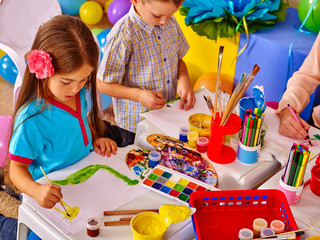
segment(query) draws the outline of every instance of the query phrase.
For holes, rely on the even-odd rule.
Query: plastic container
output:
[[[187,135],[188,140],[188,144],[192,147],[196,148],[197,144],[197,140],[199,136],[198,132],[194,131],[190,131]]]
[[[260,233],[260,237],[266,237],[270,236],[275,235],[275,231],[273,229],[269,228],[263,228]]]
[[[240,117],[236,114],[232,113],[229,118],[225,125],[226,126],[220,126],[221,118],[219,117],[219,113],[217,113],[215,119],[212,119],[211,122],[210,134],[208,146],[207,153],[208,158],[215,163],[226,164],[233,162],[236,158],[236,153],[233,148],[224,144],[226,135],[232,135],[238,133],[240,129],[241,121]]]
[[[258,161],[259,151],[260,153],[261,146],[260,144],[257,146],[252,147],[246,146],[239,141],[237,153],[237,159],[241,162],[247,164],[252,164]]]
[[[161,159],[161,153],[157,151],[150,151],[148,156],[149,158],[148,163],[149,167],[153,167],[152,168],[156,166],[157,164],[158,166],[158,164]]]
[[[264,218],[268,223],[275,219],[279,219],[285,223],[285,231],[291,231],[298,230],[297,226],[289,205],[283,193],[276,189],[263,189],[261,190],[229,190],[215,191],[195,192],[191,194],[189,203],[191,207],[195,207],[196,211],[192,216],[192,220],[196,238],[197,240],[226,239],[238,239],[238,236],[240,229],[245,228],[251,229],[252,227],[253,220],[257,218]],[[300,236],[295,239],[299,240]]]
[[[317,163],[311,170],[311,174],[310,187],[311,191],[315,194],[319,196],[320,196],[320,162],[319,164]]]
[[[240,230],[238,235],[239,239],[240,240],[249,240],[253,239],[253,233],[250,229],[246,228],[244,228]]]
[[[131,221],[130,224],[132,231],[134,240],[163,240],[166,232],[167,226],[163,218],[158,213],[152,212],[143,212],[134,216]]]
[[[99,235],[100,231],[99,232],[100,228],[100,220],[97,218],[93,217],[88,219],[86,224],[87,230],[87,232],[88,236],[93,237],[95,237]]]
[[[298,187],[288,185],[282,181],[282,175],[279,180],[279,182],[278,189],[282,191],[284,193],[289,204],[291,206],[295,205],[299,203],[302,192],[304,185],[304,184]]]
[[[254,97],[242,97],[244,98],[240,99],[239,104],[239,115],[242,121],[244,119],[245,113],[247,109],[252,109],[256,108],[255,100]]]
[[[191,115],[190,115],[188,119],[189,127],[191,131],[195,131],[199,133],[199,136],[208,138],[210,133],[211,115],[207,115],[202,113],[196,113]]]
[[[209,142],[208,138],[204,137],[199,137],[197,141],[197,150],[201,153],[205,153],[207,150],[208,142]]]
[[[262,218],[258,218],[254,219],[252,227],[253,227],[253,232],[255,237],[259,237],[262,229],[267,227],[268,224],[266,220]]]
[[[187,137],[188,131],[189,133],[189,128],[185,127],[181,127],[180,129],[179,138],[180,141],[186,142],[188,141]]]
[[[280,220],[274,220],[270,223],[270,227],[276,234],[283,233],[285,229],[285,227],[284,223]]]

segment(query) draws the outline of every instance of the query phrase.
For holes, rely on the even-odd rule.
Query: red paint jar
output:
[[[88,236],[93,237],[95,237],[99,235],[100,224],[100,220],[97,218],[93,217],[88,219],[86,224],[87,228],[87,232]]]
[[[204,153],[207,151],[207,147],[209,140],[208,142],[208,138],[204,137],[199,137],[197,140],[197,149],[200,153]]]

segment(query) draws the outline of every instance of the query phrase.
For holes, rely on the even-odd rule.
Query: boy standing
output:
[[[176,20],[172,15],[176,12],[184,0],[131,0],[132,6],[128,14],[118,21],[107,36],[107,42],[105,46],[104,53],[98,75],[97,85],[99,90],[103,93],[113,97],[113,102],[116,122],[120,127],[120,133],[123,140],[121,146],[125,146],[134,142],[135,133],[137,124],[143,119],[139,114],[148,109],[160,109],[165,106],[166,102],[175,98],[177,92],[180,97],[180,108],[187,110],[193,107],[195,102],[195,98],[190,81],[186,65],[182,59],[189,48],[188,44]],[[179,84],[176,83],[179,78]]]

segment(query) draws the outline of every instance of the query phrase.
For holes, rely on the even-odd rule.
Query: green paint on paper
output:
[[[120,173],[114,169],[106,165],[103,165],[97,164],[95,165],[90,165],[70,175],[64,179],[62,180],[52,180],[51,182],[55,184],[64,186],[67,185],[73,185],[85,182],[87,180],[92,176],[100,169],[106,170],[108,171],[115,176],[127,183],[127,185],[132,186],[137,184],[140,182],[136,179],[133,179],[133,180],[124,175]]]
[[[315,134],[314,137],[317,139],[315,140],[320,140],[320,135],[319,134]]]

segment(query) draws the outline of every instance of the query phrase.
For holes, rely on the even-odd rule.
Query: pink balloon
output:
[[[107,11],[107,15],[109,20],[113,25],[121,18],[130,11],[131,4],[130,0],[113,0],[110,4]]]
[[[0,127],[1,125],[0,134],[0,167],[6,166],[7,164],[7,157],[9,145],[9,139],[11,134],[11,130],[12,116],[8,115],[0,115]]]

